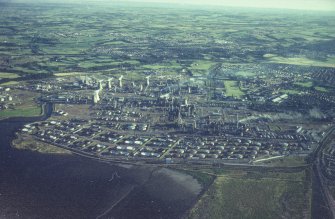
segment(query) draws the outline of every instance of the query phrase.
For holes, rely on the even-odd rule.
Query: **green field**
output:
[[[307,82],[298,82],[294,84],[300,86],[302,86],[300,87],[311,88],[313,86],[313,82],[311,81]]]
[[[73,76],[78,76],[86,74],[82,72],[68,72],[66,73],[55,73],[54,75],[58,77],[62,77]]]
[[[0,72],[0,79],[3,78],[10,79],[14,79],[20,77],[19,75],[14,73],[10,73]]]
[[[287,156],[289,157],[284,157],[258,162],[256,163],[261,164],[259,163],[265,164],[270,166],[283,167],[301,166],[306,165],[305,157],[301,156]]]
[[[324,87],[317,86],[314,88],[318,91],[323,92],[328,92],[328,89]]]
[[[182,68],[181,67],[180,64],[175,61],[171,60],[173,61],[160,63],[150,64],[146,64],[141,66],[142,68],[147,69],[157,70],[162,69],[169,69],[173,70]]]
[[[40,153],[51,154],[70,154],[70,152],[66,150],[59,147],[55,146],[39,141],[37,141],[31,136],[18,135],[16,139],[14,139],[12,143],[13,147],[17,149],[35,151]]]
[[[41,107],[37,106],[35,107],[30,107],[19,109],[10,110],[6,110],[0,111],[0,119],[8,118],[13,117],[29,117],[41,115]]]
[[[225,81],[224,82],[225,89],[226,95],[226,96],[235,97],[239,99],[244,95],[244,92],[239,88],[238,83],[237,81],[231,81],[227,80]]]
[[[256,74],[256,73],[249,71],[240,71],[235,74],[237,76],[246,78],[255,76]]]
[[[211,61],[205,60],[198,60],[200,61],[193,62],[191,65],[190,69],[193,70],[207,71],[216,63]]]
[[[306,175],[305,171],[293,173],[267,173],[235,171],[228,172],[220,175],[206,193],[202,197],[191,211],[188,217],[190,219],[201,219],[205,218],[218,219],[224,218],[235,219],[248,218],[252,219],[285,218],[304,218],[305,212],[310,210],[311,196],[309,185],[306,181]]]
[[[2,86],[6,86],[19,84],[19,82],[15,81],[8,81],[10,82],[1,83],[0,85]]]
[[[330,58],[326,61],[321,61],[309,59],[305,57],[288,57],[290,58],[278,56],[274,54],[265,54],[264,57],[265,58],[271,62],[276,63],[285,64],[296,65],[309,66],[326,67],[330,67],[334,68],[335,67],[334,58]]]

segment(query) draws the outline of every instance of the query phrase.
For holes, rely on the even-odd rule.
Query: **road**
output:
[[[324,178],[322,174],[321,168],[318,160],[315,165],[313,167],[314,173],[315,171],[316,176],[320,183],[323,196],[324,197],[329,211],[332,217],[333,218],[335,219],[335,201],[329,190],[328,186],[327,186]]]
[[[334,198],[329,190],[329,189],[325,181],[325,179],[322,173],[321,162],[323,149],[329,144],[331,139],[334,137],[335,131],[335,126],[334,126],[329,129],[317,148],[314,153],[313,158],[314,161],[313,166],[313,170],[317,179],[320,183],[321,187],[321,190],[332,218],[335,219],[335,202]]]

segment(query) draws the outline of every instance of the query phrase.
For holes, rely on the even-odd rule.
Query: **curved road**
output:
[[[325,181],[325,179],[322,173],[321,161],[322,157],[322,152],[327,146],[330,143],[331,139],[335,137],[335,126],[334,126],[329,129],[324,137],[315,151],[313,157],[314,162],[313,165],[313,170],[317,179],[319,182],[321,186],[321,190],[332,218],[335,219],[335,202],[334,198],[329,190],[329,189]]]

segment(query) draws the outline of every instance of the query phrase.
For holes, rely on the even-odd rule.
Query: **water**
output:
[[[93,218],[105,209],[109,207],[110,203],[119,197],[118,191],[122,191],[134,183],[131,178],[123,177],[122,169],[111,165],[97,162],[70,155],[52,155],[42,154],[25,150],[17,150],[10,147],[10,143],[16,130],[20,129],[24,124],[47,118],[47,116],[43,117],[11,120],[0,122],[0,131],[1,135],[0,142],[1,161],[0,170],[0,218]],[[116,171],[122,178],[110,179]],[[49,108],[48,115],[51,112]]]
[[[82,218],[115,218],[177,218],[190,208],[197,195],[187,191],[186,187],[180,185],[166,176],[152,174],[160,168],[135,167],[128,169],[109,164],[103,163],[73,155],[63,155],[43,154],[26,150],[18,150],[10,146],[15,131],[21,128],[24,124],[45,119],[52,113],[52,106],[48,105],[46,109],[46,115],[38,118],[13,119],[5,121],[0,121],[0,218],[11,219],[22,218],[27,219],[34,218]],[[176,196],[174,200],[165,201],[167,196],[172,196],[168,188],[173,188],[175,193],[185,194],[184,198]],[[162,193],[158,190],[152,190],[156,188],[167,188]]]

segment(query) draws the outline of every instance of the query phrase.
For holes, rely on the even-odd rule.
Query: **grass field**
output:
[[[300,87],[311,88],[313,86],[313,82],[311,81],[307,82],[298,82],[294,84],[300,86],[302,86]]]
[[[33,106],[35,107],[30,107],[17,109],[11,110],[6,110],[0,111],[0,119],[8,118],[13,117],[26,117],[37,116],[41,114],[41,107],[39,106]]]
[[[238,83],[237,81],[231,81],[228,80],[224,81],[225,90],[226,92],[226,96],[230,96],[234,97],[239,98],[244,95],[244,92],[239,88]]]
[[[135,60],[119,61],[115,61],[101,62],[97,62],[90,60],[92,61],[88,60],[90,61],[82,61],[77,65],[83,68],[88,68],[103,67],[107,65],[114,66],[120,66],[129,64],[130,65],[135,65],[139,64],[139,61]]]
[[[299,166],[306,165],[305,157],[299,156],[289,156],[287,157],[283,157],[276,159],[267,160],[267,161],[258,162],[258,164],[262,164],[261,163],[271,166],[282,167],[286,167]]]
[[[0,79],[3,78],[10,79],[14,79],[20,77],[18,74],[12,73],[0,72]]]
[[[170,69],[176,69],[181,68],[180,64],[175,61],[172,61],[168,62],[160,63],[144,65],[141,66],[142,68],[156,70],[169,68]]]
[[[328,92],[328,89],[323,87],[317,86],[314,88],[318,91],[323,92]]]
[[[19,82],[15,81],[11,81],[7,82],[0,84],[2,86],[6,86],[19,84]]]
[[[335,67],[335,64],[333,58],[331,58],[324,62],[316,60],[309,59],[304,57],[289,57],[289,58],[278,56],[274,54],[265,54],[264,57],[265,58],[269,60],[270,62],[277,63],[295,65],[309,66],[328,67]]]
[[[258,172],[256,173],[240,171],[240,172],[233,171],[221,174],[216,180],[191,211],[188,217],[190,219],[201,219],[206,218],[217,219],[226,218],[233,219],[250,218],[254,219],[281,218],[303,218],[309,214],[310,210],[310,195],[309,185],[306,181],[306,174],[304,171],[295,173],[272,173],[268,174]]]
[[[58,77],[62,77],[73,76],[83,75],[86,73],[82,72],[69,72],[67,73],[55,73],[54,75]]]
[[[240,71],[238,72],[234,75],[241,77],[247,78],[248,77],[252,77],[256,75],[256,73],[248,71]]]
[[[302,88],[297,87],[297,89],[281,89],[280,92],[286,94],[297,95],[304,91],[302,91],[299,89],[304,88],[312,88],[318,91],[323,92],[329,92],[329,91],[326,87],[318,86],[313,86],[313,82],[299,82],[294,84],[297,85],[301,87]]]
[[[200,70],[205,71],[210,69],[210,68],[216,63],[211,61],[205,60],[199,60],[197,61],[192,63],[191,67],[189,68],[192,70]]]
[[[70,152],[64,149],[39,141],[37,141],[30,135],[21,134],[17,136],[17,137],[13,142],[13,147],[17,148],[15,149],[19,149],[35,151],[42,153],[64,154],[70,154]]]

